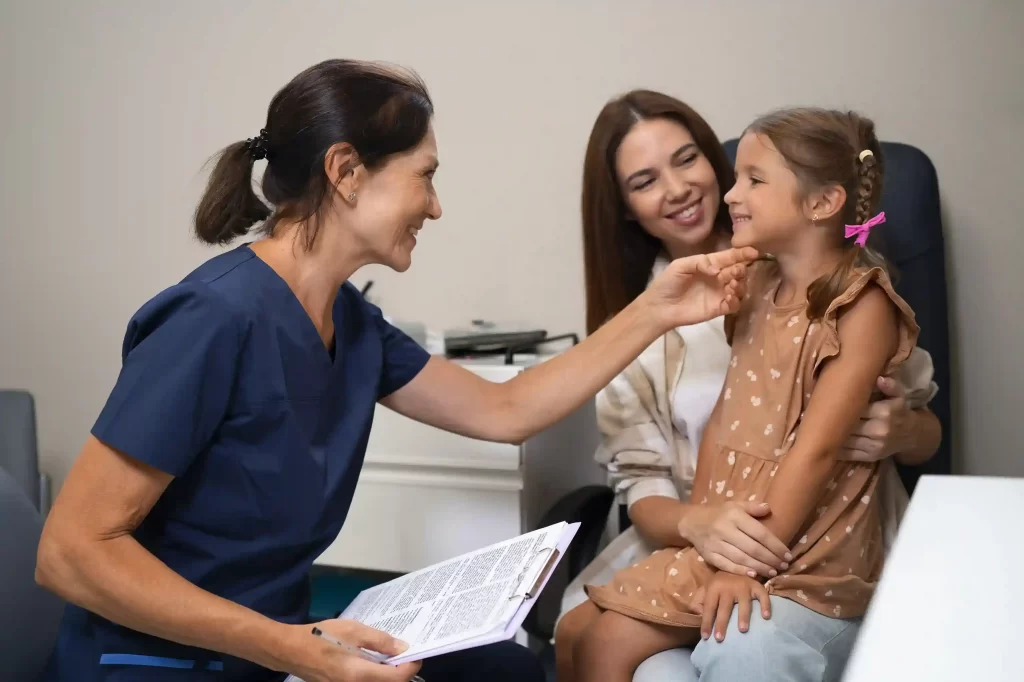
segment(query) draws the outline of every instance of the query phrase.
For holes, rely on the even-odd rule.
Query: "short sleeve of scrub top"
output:
[[[364,303],[370,310],[381,338],[383,354],[383,362],[377,399],[382,399],[406,385],[423,369],[430,357],[426,350],[406,334],[385,320],[379,308],[369,303]]]
[[[131,320],[124,339],[122,368],[115,386],[91,432],[97,439],[119,451],[174,476],[180,476],[212,437],[227,409],[236,377],[241,331],[231,312],[216,293],[201,283],[184,283],[164,291],[145,304]]]

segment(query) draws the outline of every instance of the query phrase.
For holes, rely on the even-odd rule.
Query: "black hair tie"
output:
[[[254,161],[263,159],[269,157],[269,137],[266,129],[261,129],[258,137],[246,139],[245,144],[246,151],[250,154]]]

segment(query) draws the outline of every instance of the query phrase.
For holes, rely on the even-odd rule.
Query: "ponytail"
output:
[[[257,196],[252,185],[252,172],[255,159],[250,141],[241,141],[230,145],[221,152],[209,179],[206,189],[196,209],[194,220],[194,230],[197,237],[208,244],[224,244],[239,236],[245,235],[253,224],[265,221],[271,215],[271,211]]]
[[[425,85],[414,73],[388,65],[352,60],[326,60],[301,72],[275,94],[268,109],[265,126],[257,137],[229,145],[220,154],[194,216],[194,232],[199,239],[210,244],[224,244],[246,233],[258,222],[261,234],[272,235],[279,221],[299,222],[307,250],[313,246],[319,227],[319,218],[330,206],[334,188],[325,171],[325,158],[332,146],[342,141],[351,144],[367,169],[376,169],[397,154],[416,148],[427,134],[434,109]],[[268,203],[262,202],[253,189],[253,162],[265,158],[269,161],[262,178],[262,193]]]

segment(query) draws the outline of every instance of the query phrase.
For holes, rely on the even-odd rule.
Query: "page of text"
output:
[[[364,591],[341,616],[386,632],[409,644],[410,648],[402,657],[433,649],[490,631],[504,624],[515,612],[522,599],[515,599],[524,573],[537,566],[536,558],[557,544],[562,524],[524,535],[430,567]]]

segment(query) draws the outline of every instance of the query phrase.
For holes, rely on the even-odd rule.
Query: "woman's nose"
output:
[[[433,194],[427,212],[428,217],[433,220],[436,220],[440,218],[442,214],[442,209],[438,198],[436,194]]]
[[[675,201],[685,199],[690,193],[692,188],[690,183],[682,175],[675,173],[670,173],[666,175],[666,187],[669,199]]]

